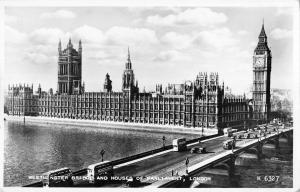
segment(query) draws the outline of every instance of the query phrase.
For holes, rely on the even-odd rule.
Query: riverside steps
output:
[[[279,127],[276,125],[262,125],[266,127],[265,132],[257,138],[255,137],[243,138],[239,135],[245,135],[244,131],[236,133],[236,147],[232,150],[225,150],[223,147],[223,142],[229,139],[227,136],[213,135],[187,141],[187,150],[179,152],[173,150],[173,146],[169,145],[164,147],[133,156],[121,159],[111,161],[113,165],[114,178],[120,178],[113,181],[103,182],[100,186],[89,183],[88,180],[76,180],[68,187],[127,187],[128,177],[134,178],[138,178],[139,182],[135,187],[185,187],[196,187],[208,185],[216,187],[225,186],[229,181],[234,187],[234,182],[240,177],[235,174],[235,166],[251,165],[251,161],[259,161],[260,158],[263,158],[264,147],[271,144],[280,147],[282,139],[285,143],[291,143],[293,131],[293,127]],[[87,168],[73,172],[73,176],[87,177]],[[206,147],[206,153],[191,153],[190,150],[193,147]],[[28,185],[26,187],[42,186],[41,181],[34,184]],[[248,134],[259,135],[259,130],[253,130]]]

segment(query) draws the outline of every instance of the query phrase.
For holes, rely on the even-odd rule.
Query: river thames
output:
[[[42,124],[34,124],[10,121],[6,121],[4,125],[4,186],[20,186],[34,182],[28,179],[28,176],[40,174],[55,169],[63,167],[68,167],[75,171],[87,166],[90,164],[101,161],[100,150],[105,149],[104,160],[112,160],[125,157],[157,148],[162,147],[162,137],[166,136],[166,145],[170,145],[173,139],[181,137],[185,137],[188,139],[196,138],[200,136],[195,134],[163,133],[124,130],[96,128],[85,128],[73,125]],[[258,163],[247,167],[238,167],[236,173],[240,175],[236,186],[226,186],[229,187],[292,187],[293,166],[293,150],[287,146],[282,146],[277,153],[267,156]],[[275,182],[271,182],[259,180],[258,177],[264,178],[264,176],[277,176],[280,178]]]

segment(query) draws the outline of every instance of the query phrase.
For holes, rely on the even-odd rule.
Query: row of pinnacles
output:
[[[43,91],[42,90],[40,83],[39,85],[36,92],[34,93],[33,85],[32,83],[30,87],[29,84],[25,84],[25,83],[23,84],[16,84],[8,85],[8,94],[16,96],[22,95],[25,96],[37,95],[40,98],[44,96],[53,96],[53,89],[51,88],[47,91],[49,92]]]
[[[163,89],[162,84],[157,84],[155,89],[156,93],[172,95],[182,95],[186,92],[190,90],[187,89],[187,87],[193,88],[190,91],[195,91],[196,95],[196,96],[201,97],[201,94],[196,94],[200,91],[201,93],[205,90],[206,92],[217,91],[222,88],[219,85],[219,77],[218,73],[212,71],[208,77],[207,72],[200,72],[197,76],[195,81],[190,83],[192,84],[188,85],[186,84],[171,84],[169,83],[165,88],[163,92]]]
[[[12,96],[23,95],[28,95],[33,93],[33,83],[30,87],[29,85],[24,83],[23,85],[21,84],[16,84],[10,85],[9,83],[8,88],[8,93],[14,95]]]

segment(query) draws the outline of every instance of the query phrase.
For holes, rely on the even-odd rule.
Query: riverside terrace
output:
[[[190,153],[189,150],[180,152],[176,152],[172,150],[172,146],[168,146],[148,152],[123,159],[111,161],[113,165],[114,172],[114,176],[121,178],[126,178],[126,176],[138,176],[141,182],[135,187],[195,187],[200,185],[191,178],[201,177],[208,172],[212,175],[221,175],[225,173],[226,181],[231,182],[231,179],[234,178],[234,170],[235,166],[251,164],[251,162],[256,161],[261,158],[265,148],[272,149],[273,154],[277,150],[279,146],[285,143],[292,147],[293,137],[293,127],[289,126],[279,126],[276,124],[260,125],[266,129],[255,129],[248,131],[252,138],[243,138],[237,139],[235,148],[231,150],[224,150],[221,144],[229,138],[226,136],[221,136],[209,138],[200,138],[201,144],[198,139],[188,141],[188,149],[196,146],[201,147],[205,146],[208,153]],[[122,180],[106,182],[103,182],[101,186],[91,184],[86,180],[77,180],[67,187],[124,187],[126,181]],[[87,168],[74,172],[72,176],[79,176],[83,177],[87,175]],[[222,181],[216,180],[207,180],[211,186],[217,186],[224,181],[224,177]],[[154,178],[169,178],[173,176],[178,176],[179,180],[157,180]],[[42,181],[25,186],[28,187],[39,187],[43,186]],[[246,132],[242,131],[235,134],[238,138]],[[185,164],[187,157],[189,160],[188,164]],[[259,134],[258,138],[252,137]]]

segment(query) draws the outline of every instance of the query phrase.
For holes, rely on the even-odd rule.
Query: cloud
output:
[[[241,36],[249,34],[249,32],[245,30],[240,30],[236,33],[239,35],[243,35]]]
[[[42,16],[39,16],[43,19],[71,19],[76,18],[76,14],[68,10],[58,10],[54,12],[47,12],[40,15]]]
[[[157,56],[153,58],[153,61],[158,62],[169,62],[173,61],[171,62],[178,61],[185,61],[189,59],[189,57],[180,52],[176,50],[168,50],[166,51],[161,51]]]
[[[135,45],[140,47],[141,46],[158,43],[158,40],[155,31],[145,28],[136,28],[122,27],[117,26],[110,28],[105,34],[107,39],[107,43],[109,44],[124,45],[130,45],[135,44]]]
[[[294,13],[292,8],[278,8],[275,15],[278,16],[289,15],[293,15],[293,13]]]
[[[232,32],[227,28],[219,28],[221,29],[207,30],[199,32],[196,36],[197,36],[194,41],[195,44],[200,46],[205,49],[213,50],[215,49],[222,50],[226,48],[227,49],[232,46],[235,46],[238,42],[237,38],[234,37]]]
[[[18,20],[19,19],[15,16],[9,15],[5,15],[5,23],[8,24],[16,23]]]
[[[57,28],[39,28],[30,33],[29,37],[31,42],[34,44],[45,44],[43,45],[52,44],[57,44],[60,38],[68,38],[68,37],[67,33],[64,33],[61,29]]]
[[[167,44],[171,46],[176,49],[183,49],[189,47],[191,45],[193,38],[193,37],[189,35],[185,35],[174,32],[169,32],[165,34],[161,39],[162,42]]]
[[[20,32],[12,27],[6,25],[5,28],[5,40],[7,43],[18,44],[24,44],[22,43],[26,42],[27,38],[27,34],[25,33]]]
[[[280,39],[284,39],[292,37],[292,32],[291,30],[276,28],[277,29],[272,30],[270,34],[270,36],[274,39],[278,40]]]
[[[49,56],[49,55],[37,52],[27,52],[29,53],[25,53],[24,57],[25,61],[26,59],[29,63],[38,64],[53,63],[52,62],[55,63],[55,61],[53,62],[53,57]]]
[[[88,43],[103,43],[105,39],[103,32],[99,29],[98,28],[86,25],[84,25],[74,30],[74,37],[75,37],[82,40],[83,42]]]
[[[157,12],[159,11],[161,13],[178,13],[184,9],[181,7],[155,7],[151,6],[149,7],[128,7],[128,11],[129,11],[137,15],[145,14],[150,13]]]
[[[218,24],[225,23],[228,19],[226,15],[222,13],[215,12],[208,8],[196,8],[194,9],[186,9],[185,11],[177,13],[178,14],[170,14],[166,16],[162,16],[158,15],[148,16],[146,20],[147,23],[150,24],[165,26],[182,25],[189,25],[194,24],[206,27],[208,26],[212,26]]]

